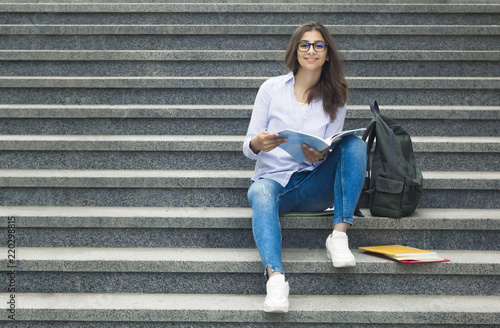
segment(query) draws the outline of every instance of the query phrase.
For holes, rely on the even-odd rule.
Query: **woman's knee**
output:
[[[277,182],[267,179],[261,179],[254,182],[250,187],[247,193],[248,199],[251,205],[255,203],[269,202],[270,201],[274,202],[278,197],[277,189],[276,186]]]
[[[343,152],[345,155],[352,156],[357,158],[366,160],[366,145],[365,141],[364,141],[358,137],[354,136],[349,136],[343,140],[342,146],[343,148]]]

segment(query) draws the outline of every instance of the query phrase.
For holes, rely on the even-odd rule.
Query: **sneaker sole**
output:
[[[288,310],[288,306],[284,307],[278,307],[268,306],[264,305],[264,311],[270,313],[287,313],[289,309]]]
[[[337,268],[346,267],[354,267],[356,264],[355,260],[351,261],[335,262],[334,262],[330,253],[328,249],[327,250],[327,257],[332,260],[332,262],[333,266]]]

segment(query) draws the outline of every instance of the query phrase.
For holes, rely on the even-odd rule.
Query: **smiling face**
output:
[[[302,52],[297,49],[297,57],[300,67],[299,69],[312,70],[321,70],[324,63],[325,63],[328,53],[327,55],[328,48],[324,51],[320,52],[315,51],[313,46],[310,46],[308,52]],[[301,38],[299,42],[306,42],[310,43],[325,42],[324,38],[320,32],[316,30],[312,30],[304,33]]]

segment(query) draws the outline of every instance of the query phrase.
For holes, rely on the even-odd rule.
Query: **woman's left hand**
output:
[[[301,149],[306,158],[308,162],[312,164],[325,158],[325,155],[329,148],[328,147],[323,150],[319,152],[305,144],[301,145]]]

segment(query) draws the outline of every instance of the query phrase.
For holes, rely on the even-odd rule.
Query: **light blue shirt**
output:
[[[285,187],[292,174],[297,171],[311,171],[322,162],[317,162],[312,164],[306,161],[298,163],[285,151],[279,147],[267,152],[262,151],[256,154],[250,149],[250,140],[262,131],[277,132],[286,128],[314,135],[324,139],[342,131],[344,123],[346,110],[345,106],[338,109],[335,121],[330,123],[330,117],[323,109],[323,101],[319,99],[312,102],[305,113],[299,109],[299,103],[294,95],[293,88],[295,81],[294,76],[292,72],[288,74],[272,78],[263,83],[256,97],[250,122],[243,146],[243,151],[246,157],[257,160],[252,182],[262,178],[271,178]]]

